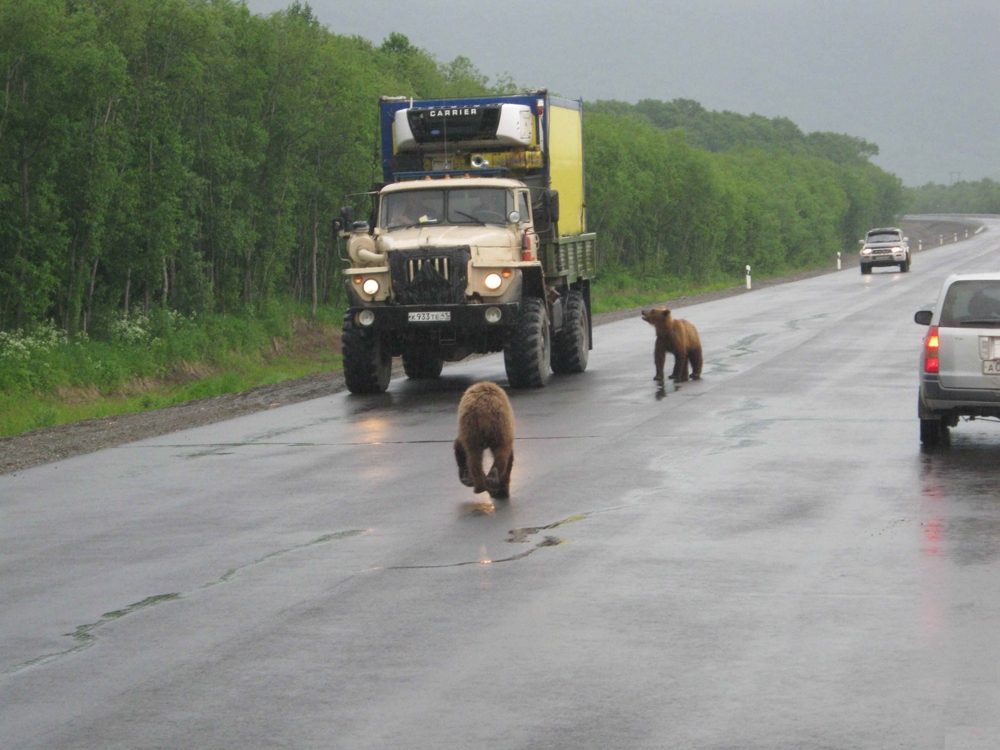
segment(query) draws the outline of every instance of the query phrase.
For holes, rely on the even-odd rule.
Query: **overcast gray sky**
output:
[[[951,181],[953,172],[965,179],[1000,178],[1000,0],[616,0],[540,0],[534,3],[490,3],[467,0],[310,0],[316,16],[334,32],[362,36],[379,43],[392,31],[400,32],[443,62],[463,54],[488,76],[508,72],[520,85],[546,87],[571,98],[625,100],[690,98],[712,109],[790,117],[805,131],[822,130],[849,133],[878,143],[882,153],[875,161],[911,185]],[[251,11],[265,13],[285,7],[289,0],[246,0]]]

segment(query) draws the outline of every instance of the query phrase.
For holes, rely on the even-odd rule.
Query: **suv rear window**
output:
[[[957,281],[949,286],[942,309],[939,325],[943,327],[979,327],[1000,326],[1000,281],[992,280],[970,280],[966,281]]]

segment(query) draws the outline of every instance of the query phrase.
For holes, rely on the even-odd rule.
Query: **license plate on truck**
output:
[[[1000,375],[1000,360],[988,360],[983,362],[983,375]]]
[[[451,320],[451,315],[450,311],[436,311],[432,312],[408,312],[408,322],[447,322]]]

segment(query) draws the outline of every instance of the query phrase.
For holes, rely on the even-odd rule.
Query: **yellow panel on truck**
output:
[[[584,190],[584,174],[582,132],[582,111],[577,104],[573,109],[552,103],[549,110],[549,138],[548,147],[551,188],[558,191],[560,204],[559,237],[586,234],[586,220]]]

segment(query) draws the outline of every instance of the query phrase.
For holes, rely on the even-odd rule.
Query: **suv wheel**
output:
[[[431,353],[419,351],[404,351],[402,355],[403,370],[409,379],[435,379],[440,376],[443,368],[443,359]]]
[[[342,349],[344,376],[348,390],[356,394],[367,394],[385,392],[391,379],[392,361],[391,351],[387,336],[372,330],[365,330],[356,326],[349,312],[345,317],[342,334]]]
[[[948,441],[948,427],[941,419],[926,419],[920,418],[920,435],[921,443],[927,447],[935,447],[944,444]]]
[[[583,295],[579,292],[573,291],[568,294],[564,314],[563,327],[553,337],[551,359],[551,367],[554,372],[562,374],[584,372],[587,366],[589,351],[589,339],[587,310]]]
[[[910,266],[910,259],[908,255],[907,255],[903,263],[901,263],[899,267],[901,272],[909,272]]]
[[[872,269],[870,264],[860,263],[860,271],[862,275],[866,275],[871,274]]]
[[[549,320],[544,300],[537,298],[527,297],[522,300],[517,324],[504,349],[504,364],[511,388],[541,387],[546,384],[550,370],[551,349]]]

